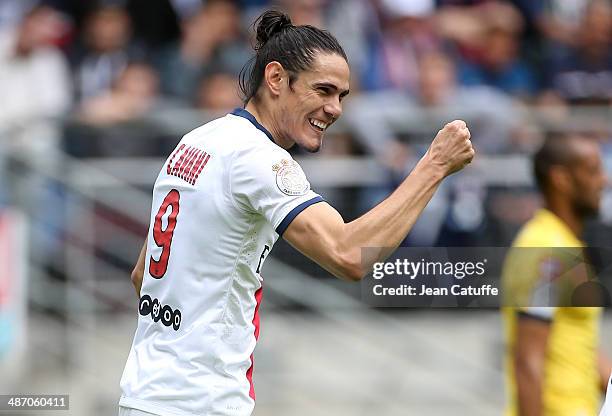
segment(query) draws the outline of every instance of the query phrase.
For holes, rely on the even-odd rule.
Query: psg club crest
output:
[[[276,173],[276,182],[279,189],[285,194],[291,196],[300,196],[305,194],[310,189],[310,185],[303,171],[297,162],[293,160],[282,159],[280,163],[274,164],[272,168]]]

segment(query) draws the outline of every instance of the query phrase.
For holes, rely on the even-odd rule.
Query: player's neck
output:
[[[253,100],[250,100],[245,107],[245,110],[252,114],[255,118],[262,126],[268,130],[274,139],[274,142],[281,147],[287,149],[291,147],[294,143],[285,143],[280,133],[274,118],[270,111],[266,111],[264,108],[265,106],[255,104]]]
[[[578,215],[576,213],[569,204],[565,204],[558,201],[547,201],[545,204],[545,208],[549,210],[564,222],[577,238],[581,240],[584,227],[584,222],[582,218]]]

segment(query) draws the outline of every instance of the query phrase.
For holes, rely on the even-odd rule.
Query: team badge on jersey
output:
[[[276,182],[279,189],[285,194],[291,196],[298,196],[305,195],[310,188],[310,185],[303,171],[297,162],[293,160],[282,159],[280,163],[274,164],[272,168],[276,173]]]
[[[539,277],[541,281],[546,282],[551,282],[556,280],[562,275],[563,271],[563,266],[562,262],[558,259],[553,257],[546,257],[541,259],[539,265]]]

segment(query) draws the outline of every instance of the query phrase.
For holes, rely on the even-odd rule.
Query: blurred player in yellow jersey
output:
[[[586,416],[597,415],[610,372],[609,360],[599,351],[599,323],[601,307],[542,307],[535,305],[503,309],[506,340],[506,362],[508,401],[506,416]],[[573,247],[580,253],[584,245],[581,236],[585,219],[597,214],[601,197],[606,181],[599,146],[595,140],[576,134],[548,138],[533,159],[536,182],[543,197],[544,205],[529,222],[524,225],[514,242],[512,247]],[[555,264],[565,260],[553,258],[563,250],[545,250],[549,256],[532,255],[539,250],[524,250],[525,255],[509,256],[504,266],[503,279],[504,286],[511,285],[518,280],[531,280],[530,288],[538,288],[538,282],[550,278],[551,270],[554,275]]]

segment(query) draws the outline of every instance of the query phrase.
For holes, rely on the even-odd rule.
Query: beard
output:
[[[309,148],[301,147],[301,148],[309,153],[317,153],[321,149],[321,145],[319,145],[313,148]]]
[[[598,203],[592,203],[584,200],[576,199],[573,205],[574,211],[578,216],[580,218],[585,219],[595,217],[599,215],[600,208]]]

